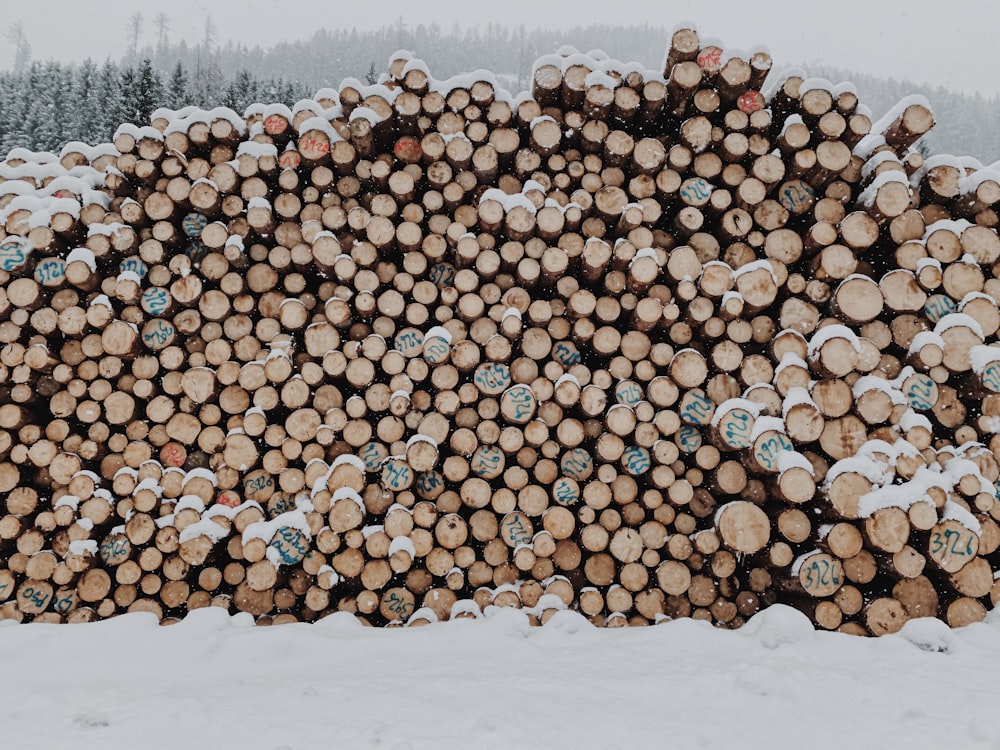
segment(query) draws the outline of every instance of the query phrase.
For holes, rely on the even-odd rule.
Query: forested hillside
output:
[[[178,61],[168,72],[155,68],[148,58],[137,63],[105,61],[100,67],[90,60],[78,65],[32,62],[22,72],[0,73],[0,155],[18,146],[39,150],[57,150],[68,141],[83,141],[91,144],[109,141],[118,125],[124,122],[148,124],[150,112],[164,105],[176,109],[192,103],[207,108],[224,105],[240,112],[255,101],[292,103],[313,92],[310,87],[280,78],[261,79],[244,70],[230,76],[224,75],[216,65],[190,67]]]
[[[0,73],[0,153],[17,146],[54,150],[69,140],[95,142],[109,139],[117,123],[128,120],[144,123],[149,112],[159,106],[229,106],[240,112],[252,101],[280,101],[290,104],[324,86],[337,86],[346,76],[364,80],[383,68],[389,55],[398,48],[410,49],[427,62],[438,79],[485,67],[514,93],[526,87],[534,60],[568,43],[583,52],[599,48],[615,59],[636,60],[655,70],[660,67],[668,29],[648,24],[627,26],[589,25],[560,30],[490,25],[471,28],[412,25],[399,21],[376,30],[319,29],[310,39],[264,47],[216,43],[217,29],[208,19],[201,40],[171,42],[168,18],[157,16],[145,35],[156,38],[155,44],[143,44],[143,18],[137,13],[129,21],[130,48],[123,59],[70,65],[31,61],[28,54],[19,54],[16,71]],[[877,118],[906,94],[923,93],[932,103],[938,124],[925,141],[933,153],[971,154],[987,164],[1000,159],[1000,130],[990,125],[1000,119],[1000,93],[987,98],[880,76],[876,72],[807,65],[801,67],[809,75],[856,83],[859,95]],[[779,77],[781,66],[797,62],[777,60]]]

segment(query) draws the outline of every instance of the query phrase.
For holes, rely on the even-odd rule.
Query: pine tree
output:
[[[27,112],[28,93],[27,88],[27,75],[11,74],[4,77],[3,86],[5,94],[0,100],[0,156],[4,156],[14,147],[26,145],[28,136],[24,129],[24,119]]]
[[[58,151],[64,143],[71,139],[70,104],[72,93],[72,69],[50,61],[40,67],[29,111],[28,119],[33,148],[46,151]]]
[[[104,142],[110,141],[116,129],[123,121],[119,116],[122,95],[120,77],[120,73],[118,67],[108,59],[102,66],[98,74],[96,90],[97,100],[101,104],[97,118],[99,125],[95,141]]]
[[[188,87],[188,77],[182,62],[178,60],[171,73],[165,97],[167,105],[176,110],[181,108],[187,105],[190,99],[190,93]]]
[[[224,105],[239,113],[244,112],[249,105],[257,100],[259,84],[255,77],[247,70],[241,69],[227,87],[223,100]]]
[[[29,65],[25,76],[27,84],[25,93],[26,101],[24,112],[19,124],[20,129],[18,145],[33,149],[37,148],[40,140],[47,141],[49,137],[49,133],[42,133],[46,127],[44,110],[46,105],[43,87],[45,76],[42,64],[36,61]],[[41,132],[42,139],[38,138]]]
[[[203,108],[211,108],[223,95],[225,88],[225,80],[220,67],[217,54],[206,54],[207,59],[204,63],[199,55],[190,89],[191,103]]]
[[[147,58],[142,61],[135,73],[134,93],[129,98],[133,112],[131,121],[144,126],[150,122],[150,115],[154,110],[162,105],[164,96],[162,79],[153,67],[151,61]]]
[[[97,98],[97,66],[89,57],[81,65],[76,71],[71,100],[72,104],[71,113],[72,128],[70,134],[71,139],[78,140],[93,144],[99,141],[101,136],[100,130],[99,115],[100,104]]]
[[[137,79],[136,69],[131,66],[123,66],[120,71],[119,78],[119,95],[117,99],[115,108],[116,113],[115,118],[117,124],[128,123],[141,124],[137,118],[134,98],[137,87],[136,83]]]

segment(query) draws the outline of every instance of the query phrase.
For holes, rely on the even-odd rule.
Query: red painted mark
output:
[[[284,151],[279,159],[279,165],[283,168],[297,168],[300,163],[300,155],[298,151],[288,150],[289,151]]]
[[[758,91],[750,90],[742,94],[738,100],[738,108],[745,113],[748,114],[761,110],[765,107],[765,101],[763,95]]]
[[[279,134],[284,132],[289,126],[287,119],[279,115],[273,115],[264,120],[264,127],[266,132],[273,134]]]
[[[171,467],[182,467],[186,460],[186,452],[184,448],[176,443],[168,443],[161,448],[160,455],[160,460],[162,464]]]
[[[704,48],[698,56],[697,61],[699,65],[703,70],[710,71],[718,70],[721,65],[722,48],[714,46]]]
[[[241,500],[238,494],[231,490],[224,490],[217,495],[216,503],[231,508],[239,506],[241,504]]]
[[[327,154],[330,150],[330,145],[329,141],[316,138],[300,139],[298,145],[300,152],[305,153],[308,158],[313,158]]]
[[[408,163],[416,163],[422,156],[422,148],[419,141],[414,137],[404,136],[397,141],[394,147],[394,152],[397,158]]]

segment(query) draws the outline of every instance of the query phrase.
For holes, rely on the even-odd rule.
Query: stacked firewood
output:
[[[875,123],[849,87],[789,74],[767,90],[768,53],[731,54],[682,27],[673,34],[662,73],[567,49],[535,65],[530,92],[511,98],[484,72],[437,82],[419,60],[398,52],[378,86],[349,81],[294,106],[155,112],[149,126],[122,125],[111,146],[69,145],[58,155],[12,151],[0,172],[0,619],[79,622],[145,610],[169,623],[205,605],[250,612],[262,623],[315,619],[343,610],[379,626],[478,616],[489,606],[523,607],[538,622],[569,606],[601,625],[637,625],[690,616],[733,628],[775,601],[804,609],[819,627],[854,633],[893,633],[910,617],[937,616],[956,626],[982,619],[1000,595],[1000,508],[995,487],[1000,473],[1000,263],[1000,172],[967,158],[923,157],[914,145],[934,122],[926,101],[912,98]]]

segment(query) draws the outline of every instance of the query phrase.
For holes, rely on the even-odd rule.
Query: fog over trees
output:
[[[391,52],[404,48],[426,61],[434,77],[441,78],[487,68],[514,94],[527,87],[535,59],[568,44],[583,52],[599,49],[616,59],[637,61],[659,71],[670,34],[666,28],[649,24],[622,26],[596,24],[557,30],[491,24],[470,28],[406,24],[400,19],[375,30],[319,29],[307,40],[280,43],[268,48],[217,42],[219,28],[209,17],[198,39],[172,40],[169,17],[161,12],[151,19],[134,12],[123,29],[127,53],[120,59],[65,64],[32,60],[30,41],[17,23],[3,33],[17,53],[13,69],[0,73],[0,155],[17,146],[54,151],[72,139],[93,143],[107,141],[121,122],[147,123],[150,112],[161,105],[176,109],[191,104],[208,108],[224,104],[241,113],[251,102],[283,102],[290,105],[324,87],[336,87],[347,76],[364,82],[385,70]],[[879,76],[876,71],[851,71],[849,54],[841,67],[804,63],[798,68],[807,75],[854,83],[861,99],[876,119],[905,95],[919,93],[930,99],[937,123],[923,144],[934,154],[972,155],[986,164],[1000,159],[1000,93],[986,97]],[[778,60],[771,76],[780,76],[784,67],[797,62]]]

